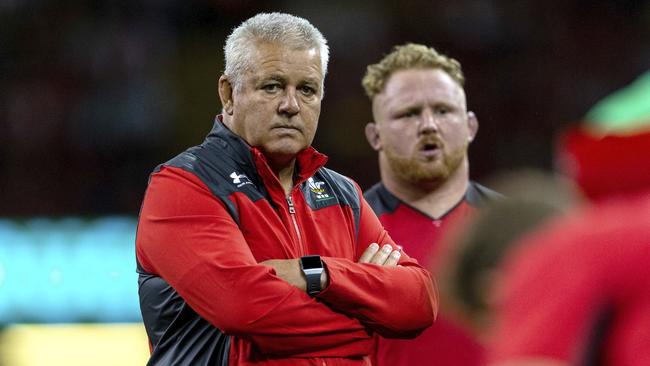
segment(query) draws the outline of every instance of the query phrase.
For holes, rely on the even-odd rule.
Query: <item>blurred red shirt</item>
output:
[[[562,219],[555,220],[530,236],[510,254],[506,262],[503,290],[504,298],[497,311],[497,324],[489,358],[493,361],[512,361],[525,358],[549,358],[573,364],[590,365],[595,364],[623,366],[650,365],[650,192],[638,197],[596,205]]]

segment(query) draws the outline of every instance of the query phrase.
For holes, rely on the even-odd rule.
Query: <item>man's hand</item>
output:
[[[274,268],[277,276],[294,286],[306,292],[306,280],[300,268],[300,264],[299,259],[272,259],[258,263],[260,264],[270,266]],[[329,284],[329,279],[327,270],[325,267],[321,277],[321,289],[325,289]]]
[[[396,266],[398,263],[401,256],[401,247],[398,246],[397,249],[393,249],[390,244],[385,244],[380,251],[380,246],[376,243],[372,243],[364,252],[359,259],[358,263],[368,263],[380,265],[385,266]]]
[[[270,266],[274,268],[277,276],[292,285],[306,292],[306,280],[300,268],[299,259],[272,259],[258,263],[260,264]],[[359,259],[358,263],[369,263],[384,266],[396,266],[401,256],[401,247],[397,246],[397,249],[393,249],[391,245],[387,244],[383,246],[380,251],[380,246],[376,243],[372,243],[364,252]],[[321,288],[324,289],[329,285],[329,279],[326,267],[321,276]]]

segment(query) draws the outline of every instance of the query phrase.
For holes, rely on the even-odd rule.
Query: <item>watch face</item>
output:
[[[307,256],[301,257],[301,261],[303,269],[323,268],[322,267],[322,265],[320,257],[321,256],[315,255],[311,256]]]

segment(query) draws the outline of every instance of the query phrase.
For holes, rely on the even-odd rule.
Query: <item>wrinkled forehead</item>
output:
[[[288,60],[299,58],[312,60],[317,63],[319,68],[322,70],[320,49],[316,46],[305,46],[285,44],[277,42],[262,41],[258,41],[253,43],[249,49],[249,62],[253,61],[252,67],[255,68],[255,62],[269,57],[282,57]]]
[[[319,50],[314,48],[294,48],[286,46],[274,44],[261,44],[254,49],[248,61],[248,67],[244,72],[244,78],[254,83],[260,80],[270,78],[287,81],[291,80],[295,82],[306,82],[313,83],[322,87],[324,83],[324,78]]]
[[[293,47],[281,44],[264,42],[265,43],[258,43],[249,49],[246,62],[248,71],[256,71],[263,65],[274,62],[286,64],[291,67],[308,67],[316,69],[322,76],[322,67],[320,53],[317,47]]]

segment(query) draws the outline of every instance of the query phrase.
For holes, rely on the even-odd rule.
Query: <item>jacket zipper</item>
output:
[[[289,211],[290,216],[293,222],[294,228],[297,235],[298,240],[300,248],[304,255],[304,252],[302,240],[302,239],[297,221],[296,216],[295,206],[294,205],[291,195],[290,193],[288,197],[287,195],[287,200]]]

